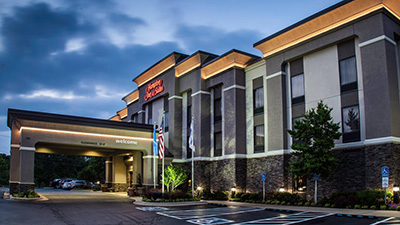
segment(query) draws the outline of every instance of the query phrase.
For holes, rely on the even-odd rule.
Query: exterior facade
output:
[[[290,152],[291,139],[287,132],[295,120],[300,119],[305,112],[314,107],[322,100],[333,109],[332,114],[335,121],[341,124],[343,135],[333,150],[339,159],[339,166],[329,180],[323,181],[321,186],[324,197],[333,192],[381,188],[380,168],[388,165],[390,169],[390,186],[400,183],[400,80],[399,75],[400,5],[393,0],[347,0],[339,3],[254,44],[255,48],[262,52],[262,58],[236,50],[230,51],[220,56],[200,51],[189,56],[175,52],[160,61],[133,80],[139,87],[122,99],[128,104],[111,120],[159,125],[164,114],[167,150],[173,157],[173,162],[188,166],[192,156],[195,161],[195,185],[214,190],[228,190],[234,187],[239,190],[257,192],[262,190],[261,174],[267,173],[267,191],[277,191],[281,188],[291,191],[305,190],[312,194],[312,186],[293,178],[286,169],[291,159]],[[193,154],[188,147],[188,141],[191,117],[194,123],[194,139],[196,150]]]

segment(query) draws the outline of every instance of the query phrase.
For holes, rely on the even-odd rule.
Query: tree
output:
[[[320,176],[324,179],[329,177],[333,168],[337,167],[337,160],[330,150],[334,147],[334,141],[340,138],[342,134],[339,131],[340,127],[339,123],[335,123],[331,115],[332,108],[330,108],[321,101],[320,100],[317,107],[308,111],[304,115],[304,119],[296,120],[292,130],[288,130],[289,133],[295,141],[290,147],[294,150],[291,154],[297,157],[292,163],[290,163],[289,171],[295,175],[310,178],[314,177],[315,183],[315,203],[317,200],[317,181]]]
[[[10,156],[8,156],[4,154],[0,154],[0,186],[7,185],[8,185],[9,181],[9,162]]]
[[[172,165],[172,163],[166,168],[164,178],[164,184],[167,188],[167,192],[174,191],[177,187],[185,182],[187,178],[187,176],[183,169],[180,167]]]

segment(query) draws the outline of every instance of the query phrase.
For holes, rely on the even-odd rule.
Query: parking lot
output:
[[[264,207],[255,207],[233,206],[223,207],[215,205],[188,206],[182,207],[147,207],[134,205],[133,200],[128,198],[124,193],[106,193],[81,190],[74,190],[70,191],[51,189],[38,189],[37,191],[45,196],[50,200],[39,202],[20,202],[0,199],[0,216],[1,220],[0,224],[66,224],[70,225],[99,224],[171,224],[175,225],[186,224],[249,224],[253,225],[258,224],[330,224],[334,225],[349,224],[400,224],[396,218],[389,218],[385,217],[369,219],[370,218],[350,218],[345,215],[341,217],[331,213],[264,209]]]

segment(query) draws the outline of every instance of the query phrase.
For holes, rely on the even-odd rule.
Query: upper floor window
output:
[[[354,56],[349,58],[345,59],[339,61],[340,76],[341,84],[341,92],[351,91],[352,90],[356,90],[357,88],[357,74],[356,63],[356,59]]]
[[[214,156],[222,156],[222,132],[217,132],[215,133],[214,134]]]
[[[168,131],[169,125],[168,127],[169,121],[169,112],[165,112],[164,117],[164,131],[167,132],[168,132]]]
[[[222,115],[221,102],[221,98],[219,98],[214,100],[214,123],[221,122],[222,120]]]
[[[254,129],[254,153],[257,153],[264,152],[264,141],[265,137],[264,132],[264,125],[259,125],[261,126],[255,126]]]
[[[264,102],[263,91],[263,87],[261,87],[254,90],[254,114],[258,114],[264,112]]]
[[[292,101],[292,105],[302,103],[304,103],[305,99],[304,98],[305,93],[304,86],[304,74],[300,74],[291,77],[291,87]]]
[[[192,119],[192,106],[190,105],[188,106],[187,107],[187,126],[189,130],[191,125]]]
[[[347,142],[358,141],[360,140],[360,125],[359,106],[357,105],[353,106],[347,107],[342,108],[342,122],[343,138],[343,142]]]
[[[131,118],[131,122],[136,123],[138,123],[138,114],[136,113],[134,114],[132,114]]]

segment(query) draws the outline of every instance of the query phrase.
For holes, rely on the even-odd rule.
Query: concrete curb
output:
[[[15,197],[11,195],[9,195],[9,199],[5,199],[7,200],[23,202],[37,202],[46,201],[50,200],[46,197],[40,194],[38,195],[41,197],[37,198],[27,198],[19,197]]]
[[[137,200],[132,204],[139,206],[143,206],[156,207],[154,206],[163,207],[169,207],[188,206],[192,206],[205,205],[209,203],[205,201],[198,201],[180,202],[144,202],[141,200]]]

